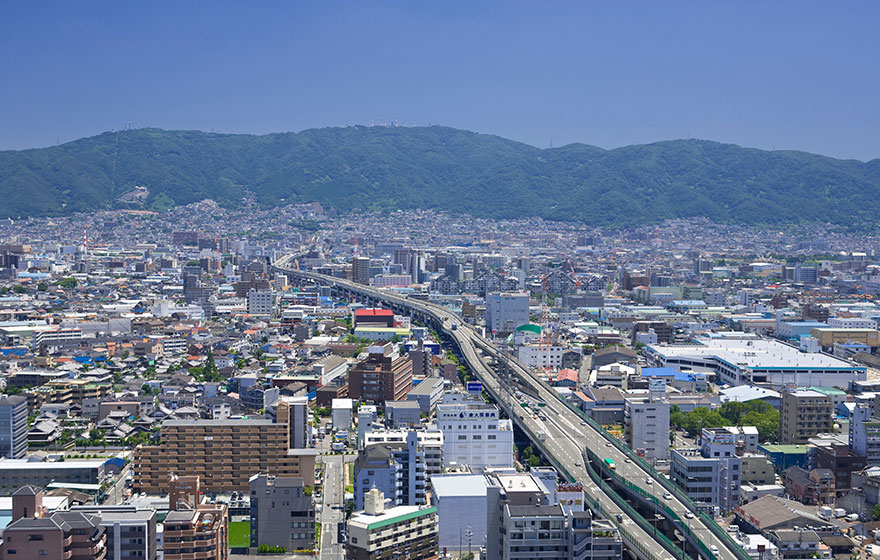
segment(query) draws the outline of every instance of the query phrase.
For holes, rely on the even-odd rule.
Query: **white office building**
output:
[[[827,320],[827,328],[848,329],[877,329],[878,327],[877,322],[871,319],[856,317],[832,317]]]
[[[670,406],[668,402],[662,401],[647,401],[643,399],[633,399],[627,398],[625,402],[625,430],[627,445],[640,456],[651,462],[659,460],[664,461],[669,458],[669,414]]]
[[[487,533],[487,484],[486,475],[464,474],[431,475],[435,504],[438,511],[438,547],[455,556],[468,552],[468,531],[470,531],[472,550],[477,550],[484,545]]]
[[[487,329],[494,333],[509,333],[521,325],[529,323],[529,294],[525,292],[521,293],[496,293],[486,295],[486,310],[485,317]]]
[[[553,370],[559,370],[562,366],[562,357],[564,349],[561,346],[549,345],[543,347],[537,344],[526,344],[519,347],[517,353],[518,360],[524,364],[528,369],[535,369],[539,367],[546,368]]]
[[[498,408],[483,401],[469,399],[456,402],[445,401],[437,406],[437,425],[443,433],[444,442],[443,451],[444,466],[467,465],[476,471],[490,467],[511,467],[514,463],[513,440],[514,436],[512,424],[509,419],[501,419]]]

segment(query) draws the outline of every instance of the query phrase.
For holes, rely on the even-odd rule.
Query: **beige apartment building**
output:
[[[288,449],[289,433],[288,424],[264,419],[229,419],[224,420],[171,420],[164,423],[161,430],[161,444],[152,446],[139,446],[134,452],[134,488],[135,492],[158,493],[164,492],[170,475],[185,474],[199,477],[205,490],[212,492],[248,491],[250,477],[260,472],[278,476],[301,476],[307,485],[313,485],[316,454],[314,449]]]
[[[780,420],[780,427],[779,444],[806,444],[808,439],[819,433],[830,433],[832,429],[832,401],[830,397],[817,391],[809,390],[797,390],[783,393]]]
[[[810,335],[818,340],[819,345],[826,349],[832,347],[837,343],[845,344],[850,342],[863,344],[872,348],[877,348],[880,343],[878,336],[880,333],[877,329],[861,328],[813,328]]]

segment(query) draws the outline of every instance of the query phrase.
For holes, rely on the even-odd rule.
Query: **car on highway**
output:
[[[650,485],[651,484],[653,483],[653,480],[649,477],[648,476],[645,480],[645,483]]]
[[[716,556],[720,553],[719,549],[716,545],[712,544],[709,548],[711,553]]]
[[[587,425],[586,421],[581,421],[580,424],[581,426],[585,426]]]
[[[688,519],[692,519],[695,517],[693,513],[689,511],[687,513],[686,511],[685,517]]]
[[[669,493],[665,493],[663,497],[666,500],[670,500],[672,499],[672,495]]]
[[[623,517],[622,514],[617,513],[615,517],[617,522],[620,523],[624,522],[623,521]]]
[[[575,461],[575,463],[574,463],[576,467],[581,467],[582,465],[580,461]]]

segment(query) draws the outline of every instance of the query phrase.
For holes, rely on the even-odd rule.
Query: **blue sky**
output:
[[[690,136],[767,149],[795,149],[864,160],[880,157],[880,35],[876,34],[880,2],[786,2],[477,2],[437,1],[393,2],[58,2],[5,2],[0,5],[0,150],[52,145],[127,125],[258,133],[395,120],[403,125],[434,123],[495,134],[543,147],[581,141],[607,148]]]

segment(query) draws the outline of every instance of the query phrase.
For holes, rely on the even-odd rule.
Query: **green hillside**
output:
[[[627,225],[676,217],[704,216],[721,222],[762,223],[827,221],[845,224],[875,224],[879,212],[880,160],[868,162],[835,159],[801,152],[765,151],[706,141],[680,140],[608,150],[580,144],[544,150],[494,136],[441,127],[405,128],[347,127],[255,136],[143,129],[107,133],[54,147],[19,151],[0,151],[0,217],[51,215],[135,205],[157,210],[210,198],[224,205],[235,205],[248,190],[264,205],[317,201],[342,211],[354,209],[443,209],[487,217],[541,217],[610,225]],[[150,195],[142,203],[122,202],[118,198],[137,186],[147,186]]]

